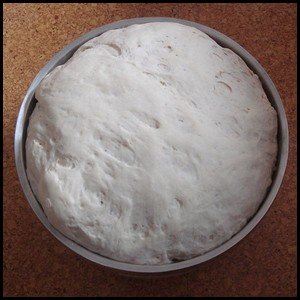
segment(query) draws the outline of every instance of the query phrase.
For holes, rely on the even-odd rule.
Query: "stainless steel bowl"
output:
[[[171,274],[187,271],[198,266],[202,263],[211,259],[221,254],[236,244],[246,236],[259,222],[266,213],[273,201],[278,191],[282,181],[286,167],[288,155],[288,126],[285,111],[278,92],[271,79],[261,65],[243,48],[231,39],[215,30],[197,23],[179,19],[159,17],[152,18],[139,18],[124,20],[109,24],[98,28],[82,36],[56,54],[38,74],[32,83],[27,92],[20,109],[17,121],[15,135],[15,160],[19,179],[26,197],[33,210],[44,225],[55,237],[65,245],[78,254],[100,265],[128,273],[132,275],[151,275]],[[149,22],[175,22],[191,26],[203,31],[223,47],[229,48],[241,57],[247,64],[259,77],[263,85],[263,87],[271,103],[278,113],[278,140],[279,148],[277,162],[277,167],[274,173],[272,184],[263,202],[254,217],[247,223],[245,227],[225,243],[203,255],[184,261],[160,266],[136,265],[117,261],[104,257],[89,250],[72,241],[54,228],[49,222],[42,208],[32,192],[26,173],[25,146],[26,137],[29,118],[33,110],[36,103],[34,96],[35,90],[43,78],[53,69],[57,66],[65,63],[82,44],[95,37],[109,30],[121,28],[136,24],[148,23]]]

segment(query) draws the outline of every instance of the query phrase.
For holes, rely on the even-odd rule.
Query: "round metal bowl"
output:
[[[210,28],[197,23],[179,19],[159,17],[153,18],[139,18],[124,20],[109,24],[98,28],[82,36],[56,54],[49,62],[39,73],[33,81],[27,92],[20,109],[17,121],[15,135],[15,158],[18,176],[26,197],[30,205],[40,220],[49,231],[61,242],[66,246],[78,254],[100,265],[128,273],[132,275],[141,275],[150,274],[154,275],[169,274],[188,271],[213,258],[224,252],[236,244],[246,236],[259,222],[266,213],[273,201],[278,191],[282,181],[287,163],[288,153],[288,126],[285,111],[278,92],[271,79],[263,68],[248,52],[235,42],[226,36]],[[277,160],[277,166],[273,176],[273,180],[265,198],[257,212],[249,222],[245,225],[243,229],[236,234],[229,240],[220,246],[198,257],[180,262],[157,266],[143,265],[136,265],[113,260],[95,253],[81,246],[68,238],[55,229],[49,222],[42,208],[32,192],[26,173],[25,146],[26,137],[29,118],[37,101],[34,96],[36,88],[44,77],[53,69],[57,66],[65,63],[82,44],[95,37],[109,30],[121,28],[134,24],[148,23],[149,22],[175,22],[194,27],[206,33],[219,44],[230,49],[240,56],[247,64],[259,77],[269,100],[278,113],[278,142],[279,148]]]

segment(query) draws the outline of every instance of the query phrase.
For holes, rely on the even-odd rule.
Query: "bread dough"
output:
[[[220,46],[206,34],[194,28],[175,23],[158,23],[130,26],[126,28],[109,31],[81,46],[68,62],[54,69],[41,83],[36,91],[37,104],[30,118],[26,146],[27,174],[33,190],[51,224],[66,236],[94,252],[116,260],[137,264],[165,264],[198,256],[220,245],[237,233],[256,212],[270,185],[277,152],[277,113],[270,104],[258,78],[237,55],[230,50]]]

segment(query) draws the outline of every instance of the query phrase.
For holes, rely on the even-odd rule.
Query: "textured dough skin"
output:
[[[53,226],[73,240],[91,250],[116,260],[137,264],[166,264],[176,260],[185,260],[204,253],[223,243],[240,230],[256,211],[270,185],[277,154],[277,114],[268,101],[259,80],[239,57],[230,50],[223,48],[205,34],[194,28],[173,23],[149,23],[106,32],[83,45],[66,64],[55,69],[42,81],[36,92],[37,105],[30,119],[26,144],[27,173],[33,190]]]

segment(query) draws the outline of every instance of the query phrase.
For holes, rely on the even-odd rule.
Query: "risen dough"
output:
[[[36,92],[37,105],[30,119],[26,145],[27,173],[33,190],[53,226],[73,240],[91,250],[116,260],[139,264],[163,264],[178,260],[184,260],[204,253],[223,243],[240,230],[257,210],[270,184],[277,151],[277,115],[268,100],[259,80],[239,57],[230,50],[223,48],[204,33],[194,28],[174,23],[150,23],[107,32],[83,45],[67,63],[54,69],[42,82]]]

